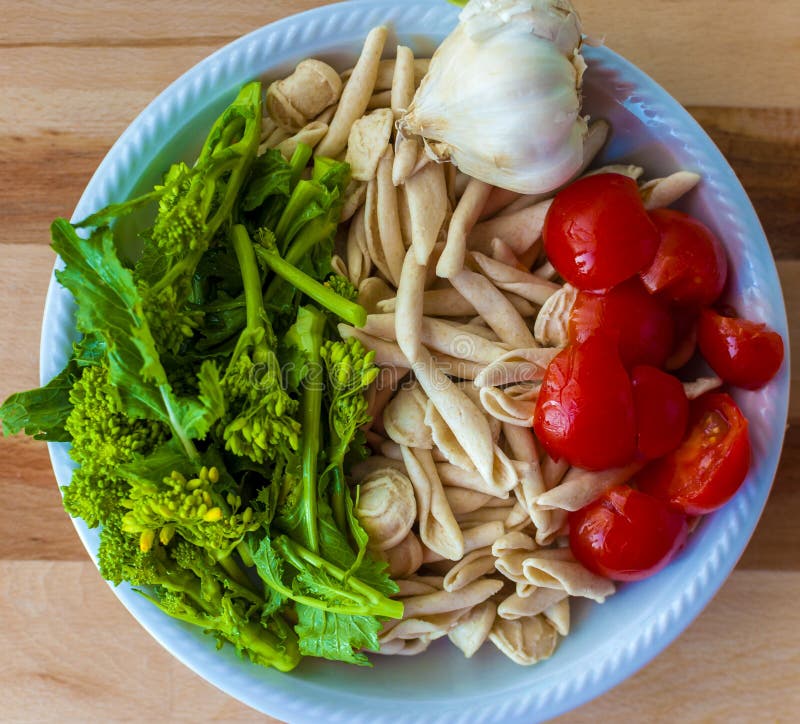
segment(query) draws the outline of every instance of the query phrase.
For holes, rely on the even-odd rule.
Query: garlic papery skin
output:
[[[588,119],[581,117],[580,89],[585,63],[580,53],[580,21],[567,0],[472,0],[461,13],[459,25],[439,47],[409,109],[398,125],[402,135],[418,135],[425,141],[428,152],[438,161],[451,160],[462,172],[492,185],[526,194],[548,193],[568,181],[580,169]]]

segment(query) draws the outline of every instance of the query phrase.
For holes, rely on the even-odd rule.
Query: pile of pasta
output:
[[[417,654],[445,635],[469,658],[488,640],[517,664],[532,664],[550,656],[570,627],[570,597],[580,597],[601,603],[615,591],[613,583],[586,570],[571,554],[566,535],[568,514],[585,506],[613,485],[626,482],[638,471],[636,465],[593,473],[550,458],[533,437],[532,423],[540,382],[549,362],[567,342],[567,324],[577,290],[556,280],[556,272],[543,255],[541,233],[551,198],[516,194],[465,176],[452,165],[433,162],[422,142],[399,134],[396,123],[410,103],[429,63],[401,45],[394,60],[382,60],[389,34],[381,27],[370,31],[356,66],[341,74],[320,60],[303,60],[292,75],[269,86],[261,152],[276,147],[289,158],[300,141],[315,147],[315,154],[345,159],[352,167],[352,180],[344,202],[334,268],[356,286],[369,318],[363,329],[340,324],[342,337],[355,337],[375,353],[381,374],[368,393],[373,420],[366,434],[374,455],[352,469],[352,484],[359,487],[357,514],[369,534],[372,552],[387,561],[405,607],[404,619],[386,622],[380,638],[382,654]],[[639,185],[647,209],[670,205],[699,182],[697,174],[680,172]],[[610,132],[601,119],[591,124],[585,147],[584,174]],[[717,378],[702,378],[685,386],[692,399],[720,384]],[[626,165],[597,168],[588,173],[619,172],[639,180],[644,169]]]

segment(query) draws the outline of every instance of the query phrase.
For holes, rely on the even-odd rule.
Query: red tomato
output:
[[[658,243],[658,234],[641,201],[636,182],[625,176],[617,174],[596,174],[574,182],[556,196],[547,214],[543,230],[544,245],[547,256],[560,275],[578,289],[589,290],[601,290],[610,288],[639,272],[652,262]]]
[[[675,328],[675,342],[672,350],[664,365],[665,370],[678,370],[688,363],[694,355],[697,347],[697,329],[698,309],[673,305],[671,312]]]
[[[580,291],[570,314],[569,333],[571,342],[582,342],[598,331],[602,331],[618,340],[620,355],[624,365],[629,368],[638,364],[646,364],[661,367],[672,350],[675,333],[675,325],[670,311],[666,303],[648,293],[639,279],[631,279],[603,294]]]
[[[678,447],[684,435],[689,415],[689,404],[682,384],[677,378],[654,367],[643,365],[634,368],[631,376],[638,431],[637,446],[642,459],[651,460],[662,456]]]
[[[722,316],[710,309],[704,309],[701,314],[698,329],[698,342],[702,354],[720,378],[731,384],[748,389],[756,389],[767,383],[776,373],[782,364],[784,353],[784,346],[781,336],[764,325],[733,317]]]
[[[681,445],[671,453],[649,464],[636,478],[639,488],[689,515],[705,514],[720,508],[734,495],[744,481],[749,468],[751,454],[747,421],[731,397],[724,393],[708,393],[691,402],[688,428]]]
[[[636,448],[636,433],[632,385],[614,344],[610,339],[597,335],[581,344],[569,346],[555,357],[546,370],[538,398],[534,416],[534,431],[549,454],[556,459],[564,458],[571,464],[586,469],[597,470],[624,465],[632,461]]]
[[[722,244],[708,227],[686,214],[675,210],[660,209],[651,212],[650,216],[657,228],[660,236],[660,242],[652,264],[642,274],[642,280],[651,293],[658,292],[668,299],[681,304],[696,305],[710,305],[719,297],[727,276],[727,262]]]
[[[620,485],[612,488],[597,500],[569,516],[570,547],[575,558],[593,573],[618,581],[635,581],[648,577],[665,566],[686,541],[688,526],[684,515],[674,511],[661,501],[624,485]]]

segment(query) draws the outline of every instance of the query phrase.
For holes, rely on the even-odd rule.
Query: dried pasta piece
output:
[[[491,185],[473,178],[469,182],[454,211],[448,228],[446,245],[436,267],[436,272],[439,277],[452,278],[464,269],[467,246],[467,238],[476,223],[492,189]]]
[[[391,440],[386,440],[381,447],[381,454],[391,459],[401,461],[403,460],[402,456],[401,445]],[[447,462],[446,457],[435,446],[431,451],[434,460],[437,464]]]
[[[439,412],[432,401],[428,400],[425,413],[425,424],[430,429],[434,445],[444,456],[448,462],[464,470],[471,471],[476,470],[474,463],[461,445],[451,429]]]
[[[345,191],[345,196],[339,221],[342,223],[352,218],[364,205],[366,198],[367,186],[365,183],[351,180]],[[366,242],[364,239],[364,250],[366,250]]]
[[[419,540],[412,530],[408,535],[397,545],[382,552],[388,564],[387,572],[393,579],[400,578],[406,578],[414,574],[420,567],[423,561],[423,550]]]
[[[360,56],[354,69],[342,91],[337,110],[329,125],[328,133],[315,150],[319,156],[336,157],[345,149],[353,122],[363,116],[375,88],[381,55],[387,38],[387,29],[381,26],[371,30],[367,36]]]
[[[506,441],[515,460],[515,464],[520,482],[514,492],[518,500],[526,510],[536,529],[535,540],[537,545],[542,546],[550,544],[552,536],[552,513],[535,504],[536,498],[547,490],[543,472],[539,464],[539,459],[534,437],[531,430],[508,424],[504,424],[503,429]]]
[[[513,397],[507,390],[495,387],[481,387],[480,392],[480,398],[483,409],[494,418],[504,423],[525,427],[532,427],[533,419],[536,406],[536,396],[531,399],[521,399]]]
[[[466,530],[488,522],[498,522],[503,523],[505,529],[505,522],[509,515],[510,508],[492,507],[486,507],[486,508],[457,516],[457,520],[462,529]],[[513,498],[509,498],[509,502],[513,502]]]
[[[383,417],[383,411],[399,386],[401,381],[409,370],[387,367],[382,367],[378,376],[368,390],[368,414],[371,419],[362,429],[367,430],[373,428],[380,433],[385,433]],[[381,445],[388,444],[388,440]]]
[[[489,639],[500,651],[517,664],[524,665],[531,665],[550,657],[555,650],[558,639],[558,635],[553,626],[543,616],[534,616],[511,621],[497,617],[489,635]]]
[[[459,620],[457,624],[448,634],[450,641],[462,651],[466,658],[471,658],[480,648],[487,639],[496,617],[496,606],[493,601],[488,600],[470,609],[469,613]]]
[[[497,238],[494,238],[491,243],[489,256],[493,259],[509,266],[519,269],[523,271],[527,271],[527,267],[514,252],[508,244]]]
[[[433,360],[424,347],[419,362],[415,362],[412,366],[414,373],[427,395],[443,418],[485,482],[490,492],[496,491],[497,495],[506,494],[516,485],[516,474],[509,460],[493,440],[491,427],[483,414],[475,403],[434,365]]]
[[[683,383],[684,391],[688,400],[693,400],[708,392],[712,391],[722,386],[723,382],[719,377],[715,376],[709,377],[700,377],[693,381]]]
[[[536,304],[542,305],[560,289],[559,285],[544,279],[527,271],[524,271],[495,260],[479,252],[472,252],[471,257],[484,275],[498,288],[515,294]]]
[[[578,290],[570,285],[566,284],[545,301],[536,319],[534,327],[534,334],[538,343],[544,347],[554,347],[561,348],[566,346],[569,341],[569,330],[568,330],[570,314],[577,298]]]
[[[448,211],[448,204],[445,174],[442,164],[428,163],[408,178],[404,184],[411,225],[411,244],[419,264],[426,265],[437,241]]]
[[[339,100],[342,90],[342,83],[338,74],[332,67],[321,61],[314,59],[308,59],[299,63],[292,74],[286,78],[272,83],[268,88],[266,94],[266,109],[269,115],[278,126],[287,132],[297,132],[319,113]]]
[[[501,589],[503,584],[501,580],[484,578],[473,582],[458,591],[450,592],[444,591],[405,598],[401,599],[404,605],[404,618],[416,618],[454,611],[475,606],[487,600]]]
[[[370,474],[361,481],[358,499],[355,509],[356,516],[369,537],[370,546],[382,550],[387,550],[401,543],[410,532],[418,513],[412,483],[406,475],[391,467],[385,467]]]
[[[413,51],[409,47],[398,45],[396,52],[395,65],[392,80],[390,105],[394,115],[394,120],[399,120],[412,102],[416,87]]]
[[[394,597],[407,597],[432,593],[442,589],[441,588],[414,577],[409,577],[401,579],[394,579],[399,589]]]
[[[364,210],[365,214],[364,219],[365,236],[368,251],[372,261],[382,276],[396,288],[400,279],[394,277],[387,261],[380,235],[380,230],[378,216],[378,195],[377,180],[373,179],[367,184],[367,189]]]
[[[439,319],[428,317],[422,317],[421,342],[430,349],[457,358],[488,365],[508,351],[506,347],[488,340],[482,337]],[[388,340],[396,340],[396,314],[369,314],[366,325],[362,329],[365,333]]]
[[[387,655],[395,655],[408,656],[417,655],[425,652],[430,645],[432,639],[428,637],[422,637],[413,640],[395,639],[380,645],[380,649],[373,653]]]
[[[549,607],[542,612],[545,617],[561,636],[567,636],[570,629],[570,604],[569,597],[565,597],[560,600]]]
[[[590,471],[575,467],[571,468],[559,485],[539,495],[535,502],[536,507],[548,510],[559,509],[569,511],[576,511],[594,501],[610,488],[628,481],[641,469],[642,463],[634,463],[626,466],[600,471]]]
[[[540,241],[546,215],[553,200],[549,199],[511,214],[499,216],[475,225],[469,235],[468,242],[470,248],[485,253],[489,253],[493,239],[498,238],[510,246],[517,256],[522,256],[532,247]]]
[[[477,510],[487,504],[492,498],[490,495],[463,488],[447,486],[444,490],[452,511],[456,515],[467,513]]]
[[[302,143],[314,148],[316,145],[327,132],[328,128],[327,124],[316,121],[312,121],[294,135],[280,142],[276,147],[279,152],[289,161],[300,143]]]
[[[405,252],[401,240],[400,247],[405,256],[403,263],[397,295],[397,312],[394,316],[394,331],[398,344],[406,357],[413,363],[420,360],[423,332],[422,295],[424,291],[426,272],[425,266],[417,263],[417,259],[412,250]]]
[[[416,168],[422,146],[416,138],[412,137],[406,137],[398,134],[395,144],[395,156],[392,171],[392,178],[393,184],[397,187],[403,185],[412,174]],[[404,237],[410,239],[410,234],[404,233]],[[410,228],[410,224],[403,227],[406,229]]]
[[[415,383],[400,390],[386,407],[383,416],[383,423],[387,434],[391,440],[402,446],[431,450],[433,446],[433,440],[430,427],[425,424],[428,399]]]
[[[378,277],[369,277],[362,280],[358,287],[358,303],[369,313],[376,309],[379,302],[394,295],[394,290],[382,279]]]
[[[480,523],[470,527],[465,527],[461,529],[464,542],[464,554],[468,553],[483,547],[489,546],[500,537],[504,534],[504,526],[502,521],[489,521],[491,522]],[[427,564],[436,562],[442,560],[445,556],[426,547],[423,551],[423,562]]]
[[[507,620],[514,620],[543,613],[548,609],[559,602],[568,598],[566,591],[550,588],[537,588],[529,596],[521,597],[514,592],[497,607],[497,615]]]
[[[498,187],[493,187],[482,212],[480,218],[481,221],[491,218],[499,214],[511,204],[524,196],[523,194]]]
[[[484,576],[494,572],[494,558],[491,551],[491,547],[483,547],[467,554],[451,568],[444,577],[443,586],[446,591],[456,591]]]
[[[613,594],[615,590],[614,584],[609,580],[590,572],[575,560],[568,548],[560,549],[540,549],[530,554],[524,561],[522,566],[524,578],[532,585],[540,587],[562,589],[570,595],[588,598],[602,604],[607,597]]]
[[[367,110],[391,110],[391,91],[381,91],[372,94],[367,106]]]
[[[375,83],[375,90],[380,91],[389,90],[393,87],[396,61],[394,58],[381,60],[378,67],[378,71]],[[430,58],[418,58],[414,60],[414,77],[415,87],[419,85],[422,79],[426,74],[430,64]],[[355,69],[350,67],[341,74],[341,78],[345,83],[349,80]]]
[[[347,145],[346,162],[350,165],[352,178],[358,181],[370,182],[376,176],[379,163],[389,145],[393,123],[392,111],[386,107],[374,111],[360,118],[354,122],[350,131]]]
[[[558,349],[532,347],[506,352],[492,360],[483,372],[475,379],[474,384],[478,387],[496,387],[523,382],[534,382],[542,380],[547,367],[558,352]]]
[[[420,538],[427,548],[450,560],[457,560],[463,557],[465,551],[464,538],[447,501],[435,464],[429,451],[401,446],[404,462],[413,486],[417,504]]]
[[[469,301],[484,321],[496,334],[500,341],[514,348],[535,347],[536,342],[524,319],[516,310],[514,306],[492,282],[484,276],[467,269],[463,269],[451,276],[450,281],[462,296]]]
[[[362,208],[356,214],[349,227],[346,245],[346,252],[348,276],[352,284],[358,288],[363,281],[370,276],[372,265],[371,258],[367,249],[364,222],[364,213]],[[366,195],[366,185],[363,191]]]
[[[399,284],[406,252],[400,225],[397,191],[391,178],[394,153],[390,144],[380,160],[377,171],[377,210],[378,226],[382,247],[387,265],[393,278],[397,279]]]
[[[691,190],[699,183],[701,176],[693,172],[679,171],[664,178],[654,179],[642,185],[639,190],[646,209],[651,210],[670,206],[680,198]]]
[[[605,174],[616,174],[626,176],[634,180],[638,180],[644,172],[643,167],[631,164],[611,164],[593,169],[585,173],[582,177],[586,177]]]

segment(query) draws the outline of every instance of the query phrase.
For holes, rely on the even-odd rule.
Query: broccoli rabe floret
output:
[[[146,553],[158,538],[162,544],[168,544],[176,533],[185,540],[202,549],[216,560],[227,558],[248,532],[257,529],[261,524],[261,518],[251,507],[242,507],[240,496],[231,491],[226,493],[220,482],[220,474],[216,467],[207,468],[203,466],[195,477],[187,478],[178,470],[156,482],[143,477],[131,478],[129,495],[120,503],[126,510],[121,525],[123,532],[139,535],[140,547]]]
[[[222,423],[222,434],[227,449],[237,455],[244,456],[258,463],[292,454],[299,446],[300,424],[294,417],[299,405],[284,388],[279,362],[275,352],[277,343],[264,309],[260,274],[252,244],[243,226],[234,226],[231,235],[231,242],[240,265],[245,295],[247,322],[221,381],[227,400],[227,414]]]
[[[166,438],[165,426],[153,421],[132,419],[125,413],[117,391],[109,382],[107,368],[103,366],[84,367],[81,375],[70,390],[69,397],[72,409],[64,426],[72,438],[71,457],[81,466],[73,472],[70,485],[64,487],[64,506],[71,516],[82,518],[90,527],[95,527],[115,511],[128,491],[127,482],[119,476],[118,470],[120,466],[133,460],[134,455],[149,453]]]
[[[348,452],[359,444],[363,448],[360,428],[369,422],[368,405],[365,395],[367,389],[378,377],[379,369],[375,362],[375,351],[368,351],[355,337],[340,341],[328,341],[322,346],[321,354],[326,370],[329,400],[329,444],[326,452],[327,466],[325,474],[330,475],[331,487],[331,504],[337,524],[344,530],[346,515],[346,489],[344,465]],[[366,454],[360,450],[356,450],[362,457]]]

